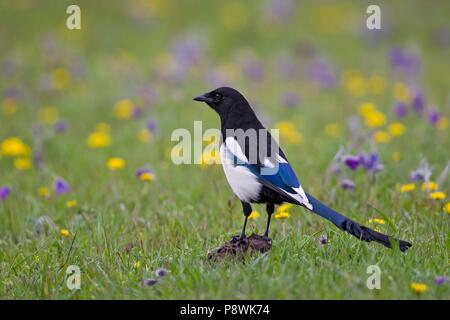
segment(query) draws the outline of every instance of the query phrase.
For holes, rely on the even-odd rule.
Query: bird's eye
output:
[[[214,95],[214,99],[218,101],[222,100],[223,99],[223,95],[219,93],[215,93]]]

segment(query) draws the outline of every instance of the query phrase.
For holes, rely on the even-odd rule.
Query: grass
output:
[[[31,128],[41,121],[39,116],[44,106],[55,106],[69,127],[65,134],[55,134],[51,125],[43,123],[43,167],[21,171],[14,168],[13,159],[0,156],[0,185],[8,185],[13,192],[0,206],[0,297],[6,299],[439,299],[450,299],[448,283],[438,286],[433,283],[435,276],[448,275],[448,215],[442,207],[449,200],[433,201],[419,187],[411,194],[398,192],[398,184],[409,182],[409,174],[424,157],[433,165],[435,181],[448,161],[449,130],[433,128],[426,119],[410,114],[400,121],[406,126],[406,134],[376,147],[386,168],[373,179],[360,171],[346,173],[357,185],[354,193],[339,189],[339,178],[324,179],[327,167],[340,145],[348,146],[351,136],[346,124],[349,117],[357,114],[360,102],[373,101],[386,116],[388,123],[397,121],[391,109],[395,101],[392,92],[396,81],[410,82],[391,70],[386,57],[390,48],[398,46],[413,47],[421,58],[421,76],[411,80],[421,84],[429,100],[448,118],[448,47],[442,49],[432,42],[433,30],[448,24],[448,3],[439,2],[429,7],[417,1],[404,6],[382,2],[383,18],[392,23],[379,42],[372,43],[362,36],[357,26],[365,17],[365,6],[348,2],[340,4],[306,2],[295,10],[293,18],[285,23],[272,25],[260,19],[261,2],[251,1],[244,7],[246,22],[241,29],[226,29],[226,7],[212,1],[202,6],[191,2],[182,2],[177,6],[169,0],[154,9],[142,9],[136,1],[115,3],[79,1],[82,11],[82,31],[69,31],[64,28],[66,1],[44,2],[19,1],[16,6],[0,4],[0,59],[16,59],[20,67],[14,76],[1,75],[0,91],[17,87],[22,94],[15,114],[0,113],[0,141],[15,135],[36,150],[37,144]],[[220,122],[210,109],[191,100],[193,96],[212,88],[203,75],[218,66],[226,65],[232,70],[237,69],[235,56],[244,49],[254,51],[266,67],[264,81],[252,81],[239,74],[233,77],[233,86],[245,93],[269,126],[284,120],[291,120],[304,137],[300,144],[281,143],[305,189],[337,210],[364,224],[371,218],[382,217],[387,224],[378,226],[382,231],[413,243],[413,247],[405,254],[374,244],[364,243],[342,232],[326,221],[300,208],[290,209],[290,219],[273,221],[271,235],[275,244],[269,254],[247,258],[245,263],[233,261],[215,264],[206,261],[207,251],[218,246],[240,231],[243,221],[240,205],[233,196],[220,166],[173,165],[170,158],[172,130],[184,127],[193,132],[193,120],[203,120],[203,128],[217,128]],[[386,78],[386,87],[382,94],[350,95],[340,77],[333,89],[321,89],[302,76],[294,81],[283,78],[276,72],[275,59],[280,52],[292,53],[300,40],[313,44],[318,55],[332,60],[339,75],[349,70],[358,70],[367,78],[376,73]],[[172,82],[157,74],[171,69],[164,59],[176,38],[189,34],[197,29],[209,39],[207,53],[189,70],[187,79]],[[57,67],[69,68],[75,60],[85,66],[78,80],[73,74],[70,84],[61,90],[40,91],[44,79]],[[113,114],[113,104],[126,97],[143,104],[143,116],[137,119],[119,120]],[[112,146],[100,149],[89,149],[85,140],[99,122],[110,123]],[[58,175],[70,183],[73,191],[62,196],[41,197],[36,193],[39,187],[51,187]],[[82,270],[81,290],[69,291],[65,284],[65,270],[70,265],[78,265]],[[366,289],[367,267],[376,264],[382,269],[381,290]],[[151,144],[141,143],[136,136],[150,118],[157,122],[157,132]],[[300,92],[302,105],[292,109],[280,107],[280,95],[287,91]],[[135,178],[135,169],[147,166],[155,170],[156,180],[143,184]],[[41,236],[35,234],[36,220],[46,215],[56,224]],[[154,277],[154,271],[161,267],[170,272],[154,287],[143,286],[142,279]],[[149,84],[159,93],[155,102],[146,104],[138,88]],[[126,168],[113,172],[107,170],[106,161],[115,155],[126,159]],[[248,225],[248,232],[263,232],[265,222],[264,207],[255,206],[262,216]],[[419,296],[410,289],[411,282],[427,283],[429,289]],[[328,123],[335,123],[342,131],[332,137],[324,131]],[[324,246],[317,242],[322,233],[328,236],[329,244]],[[65,203],[74,198],[78,203],[77,208],[68,208]],[[321,14],[332,16],[331,21],[320,23]],[[61,227],[70,230],[70,237],[60,236]],[[439,188],[449,195],[448,179]],[[56,41],[55,47],[48,52],[42,46],[53,46],[52,41]],[[400,154],[400,161],[393,160],[393,153]]]

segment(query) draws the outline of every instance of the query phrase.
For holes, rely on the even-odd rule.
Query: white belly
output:
[[[225,144],[221,144],[220,150],[221,162],[227,179],[234,193],[240,199],[245,202],[250,202],[258,200],[262,185],[258,182],[258,178],[247,168],[243,166],[233,166],[233,155],[227,148]]]

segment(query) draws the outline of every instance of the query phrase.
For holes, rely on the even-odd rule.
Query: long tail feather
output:
[[[311,211],[334,223],[340,229],[349,233],[359,239],[368,242],[375,241],[389,248],[392,248],[392,243],[394,242],[398,243],[399,249],[403,252],[413,245],[406,241],[397,239],[384,234],[380,233],[365,226],[361,225],[328,207],[306,192],[307,197],[313,208]]]

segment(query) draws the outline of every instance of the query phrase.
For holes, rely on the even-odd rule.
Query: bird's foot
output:
[[[244,235],[246,234],[239,234],[241,235],[237,235],[233,236],[230,242],[233,244],[240,245],[247,245],[248,243],[248,238]]]

